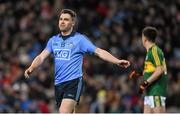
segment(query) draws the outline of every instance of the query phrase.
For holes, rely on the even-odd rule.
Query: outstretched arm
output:
[[[33,61],[30,67],[26,69],[24,74],[25,76],[25,78],[29,78],[29,76],[34,70],[40,66],[43,62],[50,54],[50,52],[45,49],[45,50],[42,51]]]
[[[95,52],[95,56],[96,55],[100,58],[108,62],[110,62],[114,64],[118,64],[116,65],[126,68],[129,66],[130,66],[130,62],[126,60],[120,60],[115,57],[108,52],[102,49],[98,48],[96,48]]]

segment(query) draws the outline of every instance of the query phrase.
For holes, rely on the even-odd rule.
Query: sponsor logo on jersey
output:
[[[54,49],[54,55],[55,59],[66,60],[70,60],[70,58],[71,50],[69,49]]]

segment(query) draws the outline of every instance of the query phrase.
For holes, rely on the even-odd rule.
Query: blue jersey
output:
[[[67,81],[80,77],[82,77],[82,73],[83,55],[86,53],[92,54],[95,52],[96,46],[93,45],[87,38],[87,37],[81,34],[76,32],[66,37],[68,38],[64,39],[63,39],[61,35],[59,34],[51,37],[49,40],[45,49],[49,51],[49,52],[53,54],[55,66],[55,85]]]

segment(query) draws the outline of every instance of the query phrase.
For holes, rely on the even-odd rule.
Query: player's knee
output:
[[[74,108],[70,108],[60,107],[59,109],[59,113],[73,113],[74,112]]]
[[[151,107],[147,105],[144,105],[144,111],[142,112],[147,113],[152,113]]]
[[[165,113],[165,107],[156,107],[153,109],[153,113]]]
[[[69,109],[59,109],[59,113],[73,113],[73,110]]]

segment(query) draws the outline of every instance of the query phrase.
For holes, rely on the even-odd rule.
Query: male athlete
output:
[[[83,84],[82,75],[82,67],[83,57],[85,53],[94,54],[98,56],[100,58],[106,61],[111,63],[116,64],[121,67],[126,68],[130,65],[129,61],[124,60],[120,60],[111,55],[110,53],[93,45],[87,38],[86,36],[75,31],[76,26],[77,22],[77,17],[75,12],[69,9],[65,9],[61,11],[59,19],[59,24],[60,34],[55,35],[50,38],[45,49],[34,59],[31,65],[25,72],[25,78],[29,78],[29,75],[37,68],[42,64],[45,59],[46,58],[51,54],[53,54],[54,58],[55,66],[55,97],[56,103],[59,108],[59,112],[62,113],[71,113],[74,111],[75,107],[79,101],[82,89]]]
[[[145,60],[144,70],[143,74],[144,78],[144,82],[140,85],[139,92],[142,93],[146,88],[146,94],[144,98],[144,113],[164,113],[166,112],[165,107],[166,94],[167,84],[167,72],[165,60],[164,55],[161,49],[155,44],[155,40],[157,36],[157,29],[153,27],[145,27],[142,32],[142,42],[144,47],[146,48],[147,52]],[[131,78],[135,76],[140,76],[140,74],[138,74],[134,71],[133,71],[130,76],[129,78]]]

